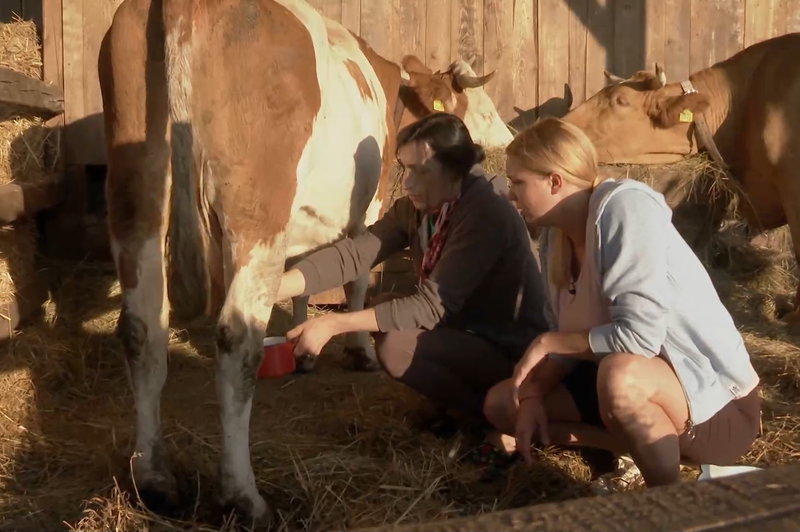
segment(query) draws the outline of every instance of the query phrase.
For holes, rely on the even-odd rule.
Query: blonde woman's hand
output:
[[[545,358],[548,353],[544,350],[542,338],[545,336],[540,334],[530,345],[515,367],[511,380],[512,384],[512,399],[513,403],[516,408],[520,408],[520,388],[532,370],[536,368]]]
[[[548,429],[548,422],[543,398],[537,394],[533,394],[523,398],[518,409],[515,433],[516,445],[516,449],[522,456],[528,465],[533,465],[533,460],[530,449],[534,438],[538,436],[538,440],[545,445],[549,445],[550,441]]]

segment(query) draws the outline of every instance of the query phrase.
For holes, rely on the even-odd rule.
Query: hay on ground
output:
[[[34,117],[19,117],[8,120],[0,105],[0,185],[11,183],[36,183],[48,178],[44,162],[45,145],[49,131],[41,119]],[[35,270],[35,227],[31,220],[21,220],[5,227],[0,227],[0,308],[14,300],[27,284],[37,282]],[[0,24],[0,65],[38,79],[42,79],[42,67],[41,50],[34,22],[17,19],[10,23]],[[0,316],[0,328],[7,322],[7,317]]]
[[[162,433],[179,490],[179,510],[168,516],[154,514],[141,505],[129,473],[135,434],[135,412],[119,342],[113,337],[121,299],[113,265],[81,266],[52,264],[56,282],[42,322],[23,328],[0,357],[0,516],[5,528],[20,530],[230,530],[239,524],[228,521],[216,502],[221,432],[214,380],[214,323],[210,321],[183,328],[176,323],[170,333],[169,374],[162,398]],[[418,427],[429,408],[426,401],[385,375],[353,373],[342,370],[342,346],[336,338],[325,349],[314,374],[258,381],[250,426],[251,457],[258,486],[274,505],[277,530],[339,530],[469,515],[590,495],[587,464],[572,450],[538,449],[533,470],[520,463],[493,483],[480,482],[481,468],[460,460],[482,435],[466,431],[451,439],[439,439]],[[739,255],[710,273],[724,276],[731,292],[721,297],[736,319],[762,380],[764,403],[764,433],[741,463],[765,467],[800,461],[800,355],[795,338],[777,320],[768,320],[742,303],[742,296],[778,298],[790,283],[754,281],[764,272],[757,261],[742,270],[743,260],[755,257],[734,224],[714,244]],[[276,309],[267,334],[286,331],[291,313],[285,304]]]

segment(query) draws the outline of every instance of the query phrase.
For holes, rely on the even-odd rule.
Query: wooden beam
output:
[[[8,339],[21,324],[23,324],[39,310],[48,297],[48,289],[49,275],[46,270],[37,269],[33,271],[34,277],[26,280],[25,285],[16,287],[14,298],[10,301],[0,305],[0,342]]]
[[[795,530],[800,519],[800,465],[787,465],[725,478],[699,482],[693,481],[639,491],[619,493],[601,497],[585,497],[557,503],[549,503],[469,517],[400,526],[372,527],[371,532],[417,532],[421,531],[438,532],[488,530],[513,532],[595,530],[614,532],[632,530],[706,531],[761,530]]]
[[[62,178],[54,176],[52,179],[30,184],[26,183],[21,184],[11,183],[0,186],[0,225],[10,224],[24,217],[32,217],[44,210],[52,207],[63,201],[65,195]]]
[[[57,87],[4,67],[0,67],[0,109],[4,119],[15,118],[19,116],[38,116],[46,120],[63,113],[64,109],[64,100],[62,91]]]

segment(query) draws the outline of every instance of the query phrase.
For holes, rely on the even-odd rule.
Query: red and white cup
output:
[[[263,341],[263,359],[257,374],[258,378],[278,378],[290,374],[295,371],[294,344],[282,336],[266,337]]]

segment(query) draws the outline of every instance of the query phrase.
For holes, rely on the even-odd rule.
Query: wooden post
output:
[[[602,530],[613,532],[632,530],[711,531],[755,531],[760,530],[783,531],[797,530],[800,517],[800,465],[784,465],[730,477],[698,482],[685,482],[640,491],[624,492],[602,497],[585,497],[562,502],[540,504],[468,517],[399,526],[388,525],[367,529],[373,532],[451,532],[467,530],[491,530],[514,532],[547,532],[581,530]]]
[[[42,214],[44,222],[44,254],[52,258],[65,259],[83,259],[83,215],[85,211],[85,170],[79,166],[67,168],[63,141],[66,115],[72,103],[65,97],[63,112],[46,123],[52,130],[47,156],[48,163],[55,172],[64,176],[64,187],[65,201]],[[43,0],[43,69],[44,81],[55,85],[66,95],[64,88],[63,23],[63,7],[62,0]]]

